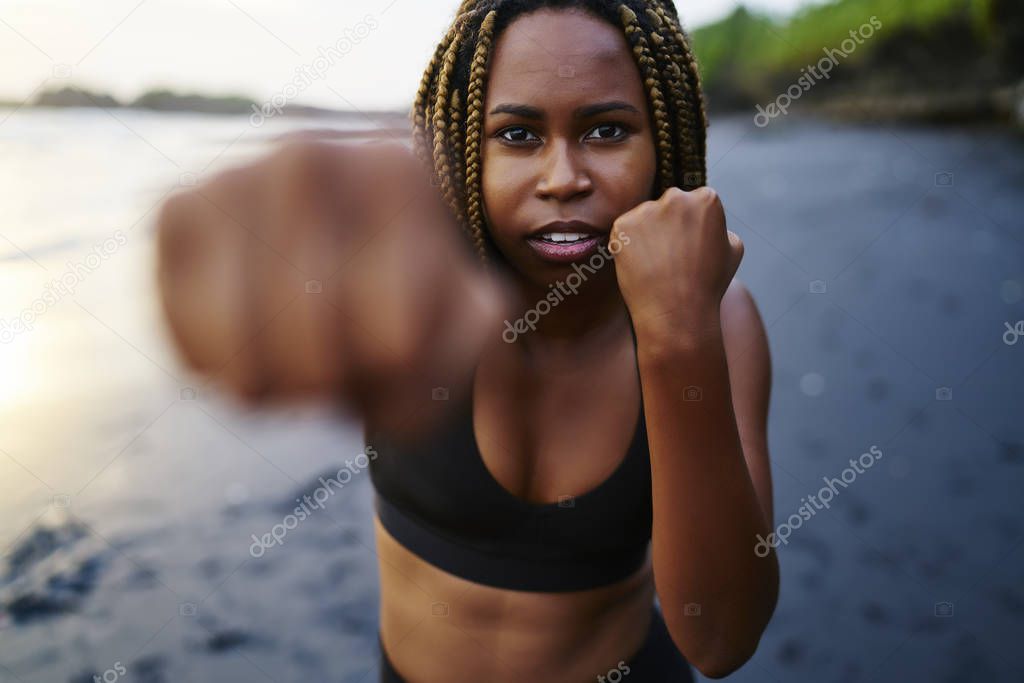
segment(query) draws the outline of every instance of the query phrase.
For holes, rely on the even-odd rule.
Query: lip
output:
[[[597,250],[606,234],[589,223],[577,220],[568,221],[553,221],[531,232],[527,239],[527,243],[543,260],[554,263],[563,264],[570,263],[588,258]],[[541,239],[541,235],[550,232],[571,232],[591,235],[587,239],[571,244],[559,244],[547,242]]]
[[[537,238],[542,234],[550,232],[571,232],[600,235],[604,234],[604,232],[591,224],[581,220],[560,220],[550,222],[532,231],[527,238],[532,239]]]

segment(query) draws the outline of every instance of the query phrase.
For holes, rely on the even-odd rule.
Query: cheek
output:
[[[654,198],[655,190],[658,179],[657,167],[658,159],[656,150],[653,141],[649,141],[645,147],[640,164],[641,168],[637,172],[637,177],[643,179],[639,186],[640,201],[646,201]]]
[[[498,157],[490,157],[484,156],[482,165],[483,171],[481,189],[485,215],[493,235],[500,240],[502,232],[507,232],[515,218],[516,212],[522,203],[520,188],[521,184],[519,176],[521,169],[517,170],[515,166]]]
[[[500,184],[491,179],[498,177],[496,170],[482,163],[483,172],[481,186],[481,194],[482,208],[485,218],[486,223],[492,232],[494,231],[494,217],[503,215],[503,199]]]
[[[622,156],[607,167],[606,181],[603,185],[606,191],[613,197],[616,208],[624,211],[652,198],[657,178],[657,159],[652,145],[642,147]]]

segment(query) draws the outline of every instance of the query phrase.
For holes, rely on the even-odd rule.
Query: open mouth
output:
[[[550,232],[528,238],[527,242],[536,253],[543,259],[553,263],[564,264],[589,258],[600,246],[603,236],[596,233],[568,233]]]
[[[588,240],[596,237],[597,235],[580,233],[563,233],[553,232],[540,235],[537,239],[552,244],[574,244]]]

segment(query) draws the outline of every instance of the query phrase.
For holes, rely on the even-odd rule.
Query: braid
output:
[[[483,194],[482,142],[487,81],[492,50],[497,37],[516,17],[544,7],[583,9],[622,29],[639,70],[650,106],[657,157],[657,186],[662,190],[675,185],[689,190],[704,184],[706,173],[705,142],[707,119],[697,66],[672,0],[462,0],[452,23],[433,54],[418,88],[412,112],[413,144],[417,154],[431,172],[443,198],[483,264],[489,265],[492,256],[501,258],[488,230]]]
[[[705,121],[699,83],[688,70],[684,73],[678,63],[692,64],[687,45],[681,33],[673,27],[673,22],[661,5],[657,5],[652,9],[645,10],[649,19],[658,29],[667,33],[667,37],[657,34],[661,39],[658,43],[664,63],[668,65],[667,72],[676,116],[677,154],[682,163],[676,180],[680,187],[691,189],[703,185],[705,174],[703,145],[697,141],[702,140]],[[701,135],[693,135],[694,126],[700,127]]]
[[[671,40],[664,35],[664,20],[654,9],[648,8],[643,12],[652,26],[650,41],[654,45],[658,60],[663,65],[662,74],[666,82],[668,96],[666,102],[670,118],[676,123],[673,127],[672,146],[676,163],[673,164],[673,184],[682,185],[680,176],[684,167],[690,167],[692,163],[684,148],[684,141],[686,133],[693,121],[692,114],[685,99],[681,73],[673,58]]]
[[[436,49],[426,69],[417,92],[412,111],[413,125],[413,145],[416,152],[425,163],[429,163],[429,158],[426,148],[426,128],[427,104],[431,88],[436,78],[437,67],[442,57],[456,38],[459,30],[458,22],[454,22]]]
[[[451,145],[449,139],[450,126],[447,120],[450,114],[449,106],[451,76],[459,43],[453,41],[444,55],[438,76],[432,119],[433,143],[433,153],[435,172],[440,182],[441,191],[445,201],[454,212],[458,214],[458,202],[453,185],[453,171],[448,150]]]
[[[696,127],[688,128],[693,138],[690,142],[692,146],[695,164],[689,167],[699,175],[700,181],[696,186],[703,185],[706,181],[706,131],[708,120],[699,69],[688,40],[680,25],[677,14],[670,3],[665,3],[668,7],[660,7],[656,9],[663,18],[673,39],[673,51],[678,55],[678,59],[674,61],[681,66],[681,71],[687,82],[687,86],[683,91],[683,97],[697,114]]]
[[[455,195],[454,209],[460,225],[466,226],[465,211],[459,198],[465,195],[465,177],[464,148],[465,142],[461,134],[462,109],[459,89],[453,89],[450,102],[451,120],[449,127],[448,136],[452,143],[454,160],[453,167],[454,174],[453,183]]]
[[[632,43],[633,52],[644,76],[645,82],[655,121],[655,132],[659,151],[658,155],[662,189],[672,186],[674,177],[673,166],[673,154],[671,132],[668,121],[666,106],[659,85],[657,66],[651,56],[649,46],[638,21],[637,14],[624,4],[619,7],[621,20],[628,40]]]
[[[466,185],[469,190],[468,201],[468,215],[473,242],[481,259],[486,262],[487,256],[484,244],[484,218],[483,214],[481,146],[483,119],[484,90],[494,26],[497,15],[496,10],[491,10],[484,19],[479,30],[477,46],[472,61],[468,91],[468,103],[466,137]]]

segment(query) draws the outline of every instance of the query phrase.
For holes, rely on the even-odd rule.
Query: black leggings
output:
[[[653,605],[649,631],[645,641],[639,651],[622,666],[609,672],[596,672],[593,678],[585,683],[597,682],[599,673],[607,683],[680,683],[694,683],[693,674],[686,660],[678,650],[671,638],[658,607]],[[378,643],[380,647],[380,683],[407,683],[394,668],[383,647],[378,633]]]

